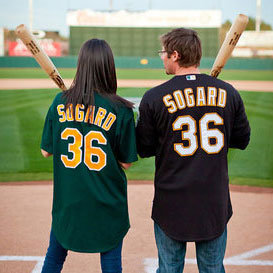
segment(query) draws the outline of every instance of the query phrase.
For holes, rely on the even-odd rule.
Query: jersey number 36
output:
[[[72,137],[74,141],[68,144],[68,151],[74,155],[71,159],[66,155],[61,155],[61,160],[66,168],[76,168],[82,161],[82,153],[84,153],[84,163],[90,170],[99,171],[105,167],[107,158],[105,152],[101,148],[93,146],[93,141],[95,141],[99,144],[105,145],[107,144],[107,140],[100,131],[91,131],[83,137],[83,135],[75,128],[66,128],[61,134],[61,139],[66,140],[70,137]],[[82,150],[82,146],[84,146],[83,152]]]
[[[216,113],[207,113],[199,120],[200,143],[201,147],[206,153],[211,154],[215,154],[220,152],[224,145],[224,134],[219,130],[217,128],[211,129],[208,128],[208,124],[211,123],[215,125],[223,125],[223,119]],[[173,123],[173,130],[176,131],[181,130],[182,140],[187,140],[189,144],[185,145],[182,143],[174,143],[174,150],[181,156],[189,156],[194,154],[198,147],[198,140],[196,134],[197,130],[196,121],[193,117],[189,115],[179,116]],[[187,130],[182,130],[184,125],[187,125]],[[215,139],[214,144],[211,143],[210,139]]]

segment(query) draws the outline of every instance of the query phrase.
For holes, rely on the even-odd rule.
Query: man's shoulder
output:
[[[235,90],[234,86],[233,86],[229,83],[226,81],[213,77],[209,75],[206,76],[209,77],[211,82],[215,84],[215,86],[219,87],[220,88],[225,88],[229,90]]]
[[[233,85],[228,82],[211,76],[206,74],[201,74],[203,75],[202,80],[200,83],[203,83],[205,86],[210,87],[215,87],[218,89],[223,89],[227,92],[227,96],[232,97],[237,97],[239,93],[238,92],[238,91]]]

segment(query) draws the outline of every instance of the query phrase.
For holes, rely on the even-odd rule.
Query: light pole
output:
[[[257,0],[256,3],[256,24],[255,29],[256,31],[260,31],[261,19],[261,0]]]
[[[152,8],[152,0],[149,0],[149,7],[148,7],[150,11]]]
[[[30,32],[32,32],[33,22],[33,15],[32,4],[32,0],[29,0],[29,26]]]

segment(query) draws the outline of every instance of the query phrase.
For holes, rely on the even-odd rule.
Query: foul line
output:
[[[234,256],[224,259],[224,263],[225,265],[246,266],[273,266],[273,260],[247,260],[245,259],[250,258],[256,256],[257,256],[263,253],[269,252],[273,250],[273,244],[271,244],[257,249],[242,253],[242,254]],[[143,261],[144,266],[145,270],[146,273],[154,273],[158,267],[158,259],[156,258],[145,258]],[[197,264],[197,263],[196,259],[185,259],[185,263],[188,264]]]
[[[247,266],[273,266],[273,260],[246,260],[249,258],[254,257],[267,252],[273,251],[273,244],[272,244],[256,249],[237,255],[224,259],[224,265]],[[37,262],[31,273],[39,273],[41,272],[45,256],[0,256],[0,261],[32,261]],[[158,266],[158,258],[146,258],[143,260],[144,268],[146,273],[154,273]],[[185,259],[185,264],[197,264],[196,259]]]
[[[31,261],[38,262],[35,265],[35,266],[31,272],[32,273],[39,273],[41,272],[44,260],[45,257],[43,256],[0,256],[0,261]]]

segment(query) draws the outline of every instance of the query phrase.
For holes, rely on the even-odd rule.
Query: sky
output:
[[[69,28],[66,23],[66,14],[68,10],[87,9],[91,9],[99,11],[106,11],[110,9],[110,4],[112,1],[112,10],[118,10],[141,11],[149,9],[166,10],[192,9],[194,10],[213,9],[222,10],[222,23],[229,19],[232,23],[239,13],[242,13],[252,17],[256,17],[256,0],[170,0],[97,0],[32,0],[33,12],[33,29],[38,30],[59,31],[61,35],[68,37],[69,33]],[[25,24],[29,26],[29,0],[0,0],[1,5],[0,14],[0,27],[4,27],[13,30],[20,24]],[[261,0],[262,5],[261,12],[261,19],[273,27],[273,0]]]

